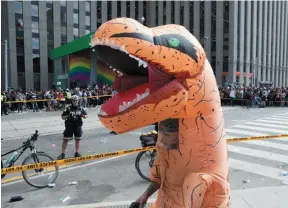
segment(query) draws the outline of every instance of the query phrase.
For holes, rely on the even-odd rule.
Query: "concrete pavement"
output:
[[[231,207],[234,208],[287,208],[288,204],[288,200],[286,200],[288,192],[288,186],[283,186],[281,187],[273,187],[257,188],[241,190],[236,190],[232,191],[231,196]],[[129,208],[129,205],[134,201],[133,200],[129,201],[124,201],[100,203],[90,204],[86,204],[66,206],[62,206],[44,207],[47,208],[105,208],[115,208],[119,207],[124,208]],[[151,203],[155,202],[155,198],[151,198],[147,203],[146,207],[150,207]]]
[[[15,180],[12,182],[2,184],[2,206],[6,207],[23,208],[32,208],[75,205],[89,204],[107,202],[111,202],[136,199],[146,188],[148,184],[139,177],[134,166],[136,155],[133,154],[117,158],[83,163],[62,169],[56,182],[56,187],[52,189],[46,189],[38,190],[31,187],[21,180]],[[229,153],[231,188],[234,193],[241,189],[259,192],[272,186],[280,190],[288,183],[288,176],[278,176],[281,171],[288,171],[288,138],[259,141],[235,143],[229,144]],[[288,132],[287,108],[261,109],[241,109],[237,107],[233,109],[225,110],[224,114],[226,126],[228,133],[227,137],[237,137],[266,134],[274,134],[279,130]],[[81,153],[85,155],[125,149],[139,147],[140,143],[137,136],[142,132],[146,132],[153,129],[153,125],[144,129],[121,135],[109,135],[109,131],[103,127],[84,131],[84,137],[81,146]],[[60,133],[52,134],[45,136],[41,136],[37,142],[38,149],[42,150],[55,157],[59,155],[63,128]],[[2,152],[12,148],[21,144],[24,139],[18,138],[16,139],[3,139],[1,148]],[[22,194],[25,198],[22,202],[14,203],[8,203],[9,197]],[[74,152],[74,142],[70,141],[68,147],[67,156],[72,156]],[[91,122],[95,126],[98,121],[96,113],[90,112],[89,117],[95,117]],[[34,116],[29,118],[27,112],[25,119],[30,119],[36,123],[39,118]],[[60,121],[59,115],[53,115],[45,114],[48,122],[53,116],[57,116]],[[75,186],[67,186],[70,181],[76,181],[79,183]],[[234,195],[232,197],[233,202],[238,199],[237,204],[242,197]],[[64,203],[59,200],[67,196],[72,197]],[[10,177],[17,177],[17,175],[8,175],[6,179]],[[255,207],[266,208],[265,206],[253,206]],[[283,189],[283,193],[287,193],[287,189]],[[35,130],[32,126],[31,133]],[[277,205],[268,207],[273,208]],[[244,204],[241,208],[245,208]],[[247,127],[253,127],[253,129]]]

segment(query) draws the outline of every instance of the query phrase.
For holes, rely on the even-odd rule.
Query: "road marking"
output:
[[[232,133],[234,133],[247,136],[253,136],[251,137],[256,136],[263,136],[266,134],[262,134],[258,132],[247,131],[243,130],[231,129],[225,129],[225,132]],[[233,126],[236,127],[238,126]]]
[[[252,144],[263,146],[273,148],[275,148],[288,151],[288,145],[280,144],[268,141],[260,140],[252,140],[248,141],[244,141],[243,143]]]
[[[21,139],[27,139],[34,133],[33,131],[35,130],[31,131],[31,134],[27,135],[20,136],[16,137],[8,138],[7,137],[5,138],[1,137],[3,138],[2,142]],[[44,133],[39,132],[39,135],[42,136],[46,136],[51,135],[58,134],[63,132],[63,130],[59,131],[61,130],[57,131]],[[103,128],[106,129],[104,126],[95,126],[91,127],[83,127],[82,130],[86,130],[99,129]]]
[[[288,129],[286,132],[285,130],[273,129],[269,128],[271,129],[259,127],[246,125],[238,125],[233,128],[245,129],[250,130],[248,129],[253,130],[264,132],[262,131],[266,132],[280,134],[286,134],[288,133]]]
[[[256,174],[271,178],[278,180],[284,182],[282,181],[288,182],[288,177],[279,176],[279,173],[283,171],[283,169],[273,168],[257,164],[239,160],[229,158],[229,163],[231,168]]]
[[[281,154],[277,154],[264,151],[254,149],[243,147],[238,146],[228,145],[228,151],[229,151],[243,155],[245,155],[260,158],[267,160],[273,161],[277,161],[285,163],[288,163],[288,156],[283,155]]]
[[[129,154],[128,154],[115,157],[105,159],[86,164],[74,166],[58,170],[60,171],[58,172],[64,172],[70,170],[72,170],[85,167],[100,163],[116,159],[120,158],[133,154],[133,153]],[[17,181],[13,181],[8,183],[3,184],[2,187],[11,185],[25,181],[23,180],[15,180]],[[42,175],[38,175],[31,178],[36,178],[45,176],[46,174]]]
[[[4,179],[1,180],[1,184],[5,184],[9,182],[18,180],[23,179],[23,176],[21,175],[17,176],[15,176],[10,178]],[[47,174],[53,171],[55,171],[55,167],[48,167],[44,169],[46,171],[43,173]],[[32,173],[27,175],[29,176],[27,177],[36,176],[38,175],[38,173]],[[58,167],[60,168],[58,169],[69,167],[66,165],[62,165]]]
[[[251,122],[248,122],[244,124],[251,125],[260,126],[267,127],[271,127],[269,128],[274,127],[272,128],[287,129],[288,131],[288,125],[276,125],[264,123]]]
[[[285,124],[285,122],[277,121],[272,120],[274,121],[271,120],[270,121],[268,117],[267,119],[256,120],[259,122],[269,123],[274,124]]]

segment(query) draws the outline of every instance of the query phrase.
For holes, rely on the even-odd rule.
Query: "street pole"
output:
[[[6,38],[5,40],[5,90],[8,91],[8,85],[9,87],[8,82],[8,42]]]

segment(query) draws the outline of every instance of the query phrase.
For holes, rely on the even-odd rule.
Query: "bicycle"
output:
[[[20,157],[27,149],[30,149],[31,153],[30,155],[25,158],[22,164],[23,165],[32,164],[33,162],[38,163],[43,162],[38,158],[42,157],[47,158],[50,160],[44,162],[52,161],[55,161],[52,157],[41,151],[37,151],[35,147],[34,148],[34,144],[38,138],[39,137],[38,130],[35,131],[35,132],[27,141],[23,142],[22,146],[16,149],[10,151],[1,155],[1,169],[4,168],[8,168],[14,165],[15,163]],[[41,168],[33,170],[36,173],[30,174],[26,173],[30,170],[22,171],[23,180],[31,186],[37,188],[44,188],[49,186],[47,185],[54,183],[58,177],[59,169],[57,165],[55,167],[55,173],[50,174],[49,178],[47,183],[41,185],[39,184],[35,184],[34,182],[30,181],[35,178],[40,178],[36,176],[40,174],[43,175],[41,176],[46,175],[45,170],[44,168]],[[3,156],[5,156],[10,154],[13,153],[9,158],[5,161],[2,160]],[[1,178],[5,178],[6,174],[1,174]],[[16,152],[21,149],[20,153]],[[48,170],[48,174],[49,173],[53,172]],[[28,161],[32,160],[32,163]],[[33,176],[30,178],[28,177]]]
[[[157,154],[157,153],[156,149],[152,150],[149,150],[141,152],[137,155],[135,162],[135,167],[140,177],[144,179],[145,180],[150,182],[150,170],[152,167]],[[141,143],[142,147],[155,146],[157,141],[157,133],[156,131],[152,131],[151,133],[145,135],[141,135],[140,138]],[[140,165],[140,161],[143,160],[141,161],[145,160],[144,164],[145,162],[147,165],[147,159],[148,159],[149,170],[148,173],[144,174],[142,173],[145,172],[141,170]],[[147,158],[144,158],[145,155]]]

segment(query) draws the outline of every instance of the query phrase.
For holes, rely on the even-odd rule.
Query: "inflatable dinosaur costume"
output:
[[[103,24],[96,32],[92,38],[91,47],[95,47],[98,58],[124,75],[115,79],[113,86],[118,93],[103,105],[99,117],[102,123],[109,129],[118,133],[125,133],[160,121],[157,146],[157,157],[151,170],[151,185],[137,201],[142,203],[158,189],[158,196],[154,206],[158,208],[171,208],[230,207],[230,190],[227,145],[224,136],[224,123],[218,88],[213,72],[202,47],[195,37],[182,26],[178,25],[166,25],[153,28],[147,28],[135,20],[128,18],[117,18]]]

